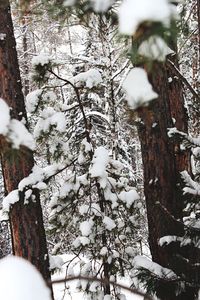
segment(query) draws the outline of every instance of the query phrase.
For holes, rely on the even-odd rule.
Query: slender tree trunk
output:
[[[28,199],[28,204],[24,204],[24,192],[20,192],[20,201],[13,205],[10,212],[10,221],[12,236],[12,245],[14,255],[21,256],[28,260],[36,266],[46,280],[50,279],[49,264],[47,247],[43,222],[39,191],[37,189],[33,189],[33,196]],[[27,118],[24,103],[24,98],[22,93],[22,89],[14,35],[9,2],[7,0],[0,3],[0,33],[2,38],[0,40],[0,97],[4,99],[11,108],[11,116],[19,120],[27,120]],[[33,155],[31,151],[24,147],[14,151],[2,136],[0,139],[0,153],[6,193],[8,193],[17,188],[19,183],[22,179],[30,174],[34,163]]]

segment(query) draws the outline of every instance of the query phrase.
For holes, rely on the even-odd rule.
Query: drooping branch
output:
[[[139,289],[129,287],[123,284],[117,283],[114,281],[104,279],[95,277],[83,276],[71,276],[66,278],[50,281],[46,284],[51,285],[69,282],[76,280],[91,281],[89,282],[95,281],[100,283],[114,285],[112,286],[117,287],[123,289],[132,293],[139,296],[145,297],[146,300],[153,300],[153,298],[145,293],[138,290]]]
[[[167,64],[176,74],[187,87],[195,98],[198,100],[200,100],[200,96],[198,94],[194,89],[190,83],[188,81],[181,73],[174,63],[169,59],[166,60]]]

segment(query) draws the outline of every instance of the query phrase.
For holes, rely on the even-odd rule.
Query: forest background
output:
[[[198,299],[199,283],[199,227],[199,196],[200,192],[199,173],[200,142],[198,137],[199,119],[199,34],[200,28],[199,1],[133,1],[129,0],[119,1],[14,1],[0,0],[0,149],[2,173],[1,250],[2,257],[12,253],[27,259],[36,266],[50,286],[49,263],[51,272],[63,267],[65,271],[64,281],[74,275],[74,270],[87,279],[78,281],[77,288],[89,299],[124,299],[124,292],[115,283],[125,280],[132,288],[143,289],[143,293],[156,296],[160,299]],[[65,294],[70,293],[70,284],[65,286]],[[68,253],[63,259],[59,256]],[[10,12],[10,3],[12,10],[12,20]]]

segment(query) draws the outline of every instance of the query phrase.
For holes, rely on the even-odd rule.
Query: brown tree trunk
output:
[[[180,174],[181,171],[186,170],[190,172],[190,157],[188,152],[182,152],[178,143],[172,143],[167,134],[168,128],[175,127],[179,130],[187,132],[187,120],[181,88],[181,84],[177,78],[167,66],[166,64],[154,63],[153,67],[149,75],[149,79],[152,84],[154,89],[158,93],[159,98],[155,100],[147,107],[138,109],[138,114],[141,119],[141,123],[138,129],[141,145],[144,173],[144,190],[146,201],[149,232],[149,243],[153,261],[171,269],[177,274],[182,274],[183,270],[182,262],[173,259],[183,252],[176,243],[170,250],[159,246],[158,242],[161,237],[169,235],[183,236],[184,232],[183,225],[174,218],[181,220],[183,211],[184,202]],[[188,299],[195,299],[197,290],[190,288],[186,288],[186,291],[177,296],[173,290],[165,285],[157,287],[157,295],[161,300]],[[169,76],[173,81],[168,83]]]
[[[10,221],[12,236],[13,255],[21,256],[28,260],[36,266],[46,280],[50,279],[49,264],[47,247],[43,222],[39,191],[37,189],[33,189],[33,195],[35,196],[28,199],[28,204],[24,204],[24,192],[20,192],[20,201],[13,205],[10,212]],[[17,57],[15,40],[13,30],[9,1],[6,0],[0,3],[0,33],[3,38],[0,41],[0,98],[3,98],[11,108],[11,116],[19,120],[23,119],[27,120],[21,83],[18,61]],[[4,138],[0,137],[0,153],[6,193],[8,193],[17,188],[19,183],[22,179],[30,174],[34,163],[33,155],[31,151],[24,147],[22,147],[18,150],[13,150]]]

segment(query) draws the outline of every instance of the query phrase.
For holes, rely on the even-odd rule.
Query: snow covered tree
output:
[[[88,299],[97,299],[123,298],[121,291],[111,286],[109,280],[117,281],[120,276],[137,277],[148,293],[156,294],[161,300],[175,300],[196,299],[199,287],[199,206],[198,202],[199,190],[199,140],[188,135],[188,118],[184,104],[184,86],[187,105],[192,99],[198,116],[197,72],[198,66],[198,59],[190,59],[184,64],[183,52],[190,45],[190,37],[195,40],[194,53],[198,52],[196,30],[199,7],[197,2],[191,0],[186,3],[191,10],[184,15],[184,3],[179,6],[183,17],[179,24],[179,29],[185,30],[187,21],[190,20],[188,28],[193,32],[179,34],[179,46],[177,51],[177,11],[173,1],[163,0],[128,0],[120,1],[97,0],[23,1],[19,2],[24,13],[21,24],[16,26],[17,32],[22,32],[18,45],[22,55],[21,65],[25,75],[23,80],[26,93],[31,90],[26,99],[26,106],[33,134],[37,143],[36,154],[37,163],[34,167],[31,174],[19,183],[19,190],[4,200],[4,209],[8,209],[11,202],[16,202],[16,195],[25,196],[25,202],[40,191],[48,221],[47,225],[50,238],[55,246],[51,253],[66,251],[74,256],[67,262],[66,275],[71,276],[78,259],[80,264],[80,275],[93,276],[104,279],[103,283],[79,281],[78,287],[87,294]],[[140,248],[144,241],[145,231],[144,203],[141,199],[143,192],[136,186],[142,182],[137,173],[142,166],[138,155],[138,144],[135,135],[137,125],[141,146],[144,176],[144,192],[146,201],[150,248],[153,261],[137,255],[143,252]],[[19,148],[13,135],[12,119],[8,116],[9,123],[2,132],[8,144]],[[26,146],[33,149],[29,135],[29,142],[25,140],[21,141],[23,153],[30,153]],[[30,8],[36,12],[37,27],[31,18],[27,21],[26,17],[30,12]],[[32,55],[32,80],[26,78]],[[45,30],[38,25],[43,23],[52,25]],[[179,70],[178,55],[182,55],[181,71]],[[122,39],[118,38],[117,20]],[[19,178],[20,180],[31,172],[29,167],[28,172]],[[11,114],[12,118],[20,119],[17,114]],[[34,52],[31,37],[32,33],[34,37]],[[20,111],[25,119],[24,106]],[[193,77],[189,76],[189,70],[193,70]],[[181,46],[185,38],[189,42]],[[11,209],[11,217],[14,210],[17,203]],[[129,108],[123,102],[127,100]],[[19,158],[22,152],[17,151]],[[2,109],[6,109],[2,101]],[[191,167],[191,152],[193,163]]]
[[[109,279],[117,280],[118,275],[124,275],[132,269],[132,257],[139,253],[141,239],[139,227],[140,219],[139,210],[142,216],[143,205],[134,187],[134,178],[128,165],[127,156],[122,151],[124,147],[121,143],[120,131],[117,140],[109,136],[116,135],[115,128],[118,123],[118,119],[123,110],[123,106],[119,101],[121,97],[119,92],[115,96],[115,88],[110,84],[119,85],[117,78],[125,67],[117,71],[116,67],[120,57],[117,49],[110,54],[110,41],[114,42],[113,34],[115,33],[109,23],[102,25],[104,20],[94,15],[91,20],[91,24],[97,24],[94,28],[90,25],[89,36],[84,54],[80,55],[70,56],[70,60],[73,65],[73,69],[68,71],[68,77],[62,77],[57,71],[56,60],[42,54],[33,58],[33,77],[39,84],[41,88],[30,93],[27,97],[27,108],[30,113],[34,112],[38,120],[34,128],[34,134],[40,145],[48,145],[50,163],[60,162],[67,167],[56,182],[60,187],[49,204],[51,210],[50,219],[50,231],[62,237],[65,243],[62,248],[78,257],[83,254],[87,256],[88,261],[81,260],[81,275],[100,276],[107,281],[101,286],[100,284],[80,283],[80,288],[93,297],[112,294],[119,298],[120,291],[110,289]],[[108,59],[102,57],[95,52],[90,42],[95,38],[97,46],[102,47]],[[61,66],[64,73],[69,66],[64,62]],[[70,271],[73,267],[73,259],[67,266]],[[118,102],[121,106],[117,107],[114,102]],[[73,72],[74,76],[69,76],[69,72]],[[64,88],[61,96],[60,87]],[[75,73],[84,67],[79,74]]]

